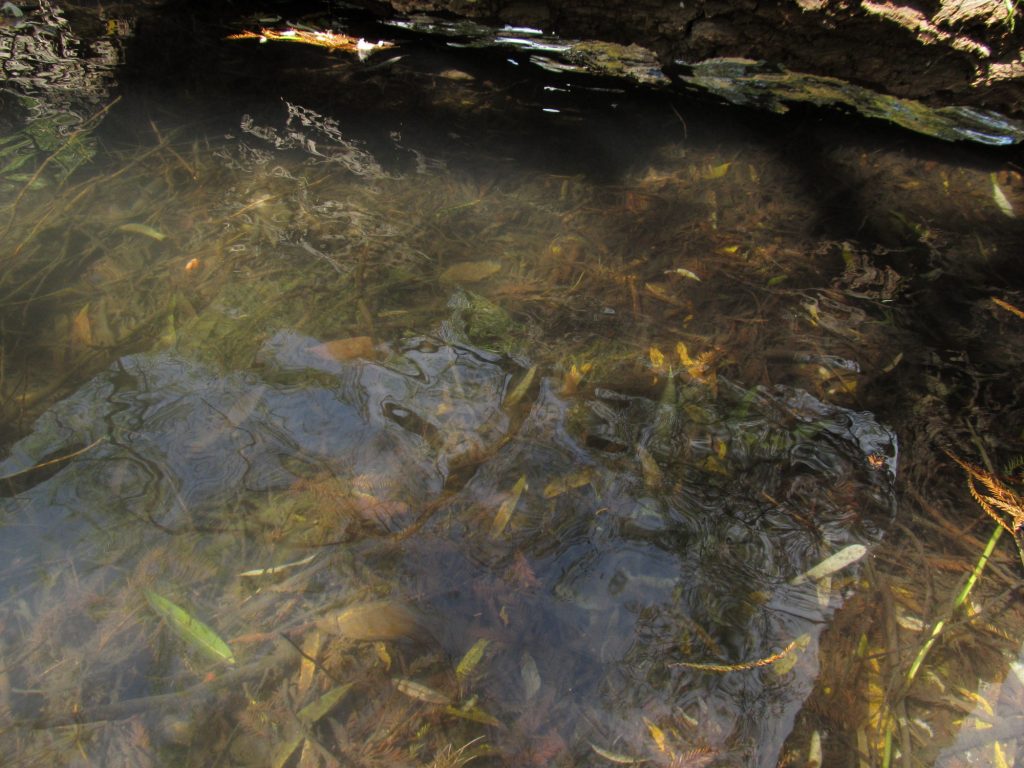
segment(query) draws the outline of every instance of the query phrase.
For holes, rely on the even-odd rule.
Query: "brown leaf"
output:
[[[92,346],[93,342],[92,326],[89,316],[89,306],[88,302],[76,315],[72,322],[70,332],[70,340],[73,347],[87,347]]]
[[[485,280],[501,270],[501,264],[495,261],[483,260],[485,261],[458,262],[448,267],[440,276],[441,282],[473,283]]]
[[[381,600],[354,605],[323,617],[315,623],[321,631],[359,641],[393,640],[425,636],[426,631],[410,608],[401,604]]]
[[[344,361],[359,358],[372,359],[375,355],[373,340],[368,336],[359,336],[329,341],[308,349],[312,353],[323,359],[330,360]]]

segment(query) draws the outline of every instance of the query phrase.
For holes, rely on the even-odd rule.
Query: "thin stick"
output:
[[[21,476],[52,465],[65,462],[90,450],[102,442],[106,440],[105,436],[97,439],[90,444],[80,449],[69,454],[64,455],[5,476],[0,477],[0,483],[6,482]]]
[[[683,132],[684,140],[688,139],[688,133],[687,126],[685,120],[673,104],[669,103],[670,108],[679,120],[683,127]]]

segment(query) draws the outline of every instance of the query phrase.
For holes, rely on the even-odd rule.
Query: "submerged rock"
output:
[[[211,538],[207,590],[235,581],[239,553],[265,549],[264,561],[301,566],[325,551],[361,560],[391,586],[368,593],[355,566],[318,568],[317,591],[295,596],[313,604],[343,598],[340,610],[321,614],[317,627],[350,642],[403,641],[425,633],[457,659],[472,638],[493,637],[496,649],[474,691],[487,705],[487,723],[504,722],[518,711],[506,681],[521,679],[526,702],[558,702],[545,721],[575,744],[622,740],[629,753],[643,755],[651,746],[635,739],[647,711],[680,711],[697,724],[676,750],[706,749],[746,765],[774,766],[795,715],[815,682],[817,640],[840,596],[805,574],[844,547],[871,547],[893,512],[896,437],[871,416],[822,403],[805,392],[781,387],[746,390],[719,380],[716,391],[694,382],[673,386],[656,399],[617,390],[615,380],[566,398],[555,379],[540,380],[538,392],[508,409],[509,359],[468,345],[409,338],[377,362],[318,355],[315,339],[283,331],[265,343],[258,372],[224,374],[171,353],[130,355],[47,413],[0,467],[7,476],[69,446],[102,441],[2,507],[13,537],[4,543],[37,552],[71,550],[73,559],[96,556],[80,549],[96,528],[118,525],[119,536],[137,538],[140,549],[117,564],[121,573],[132,573],[130,560],[173,534],[235,530],[233,537]],[[367,547],[383,533],[398,534],[405,543],[378,557]],[[771,659],[790,655],[789,665],[775,668]],[[387,514],[362,515],[366,502]],[[465,461],[465,443],[476,446],[471,463]],[[414,524],[405,513],[425,509]],[[307,558],[284,555],[299,546]]]

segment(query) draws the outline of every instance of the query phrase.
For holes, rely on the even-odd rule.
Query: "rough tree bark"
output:
[[[1016,118],[1024,115],[1024,11],[1019,12],[1015,0],[721,0],[393,0],[381,4],[402,13],[443,11],[483,22],[537,27],[567,37],[639,44],[654,51],[663,65],[680,60],[691,63],[714,57],[740,57],[765,60],[799,72],[836,77],[888,94],[920,100],[932,106],[962,105],[991,109]]]

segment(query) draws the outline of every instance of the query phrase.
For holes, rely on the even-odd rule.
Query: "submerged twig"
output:
[[[51,466],[65,462],[87,452],[95,447],[107,438],[104,436],[97,439],[88,445],[80,449],[64,455],[51,459],[2,477],[0,477],[0,484],[8,482],[23,476]]]

